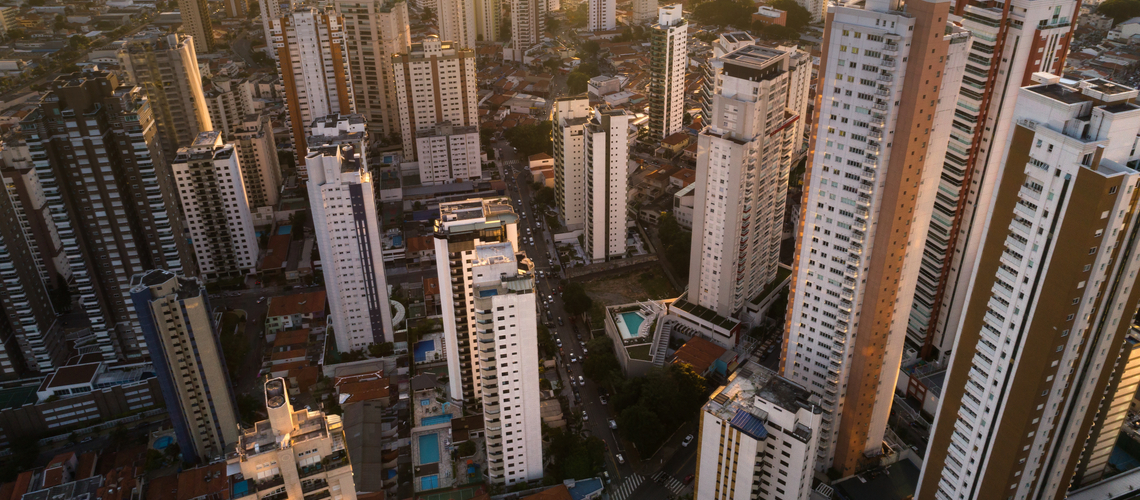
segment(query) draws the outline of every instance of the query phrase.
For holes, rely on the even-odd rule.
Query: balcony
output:
[[[273,489],[280,486],[284,484],[284,479],[282,475],[279,474],[272,477],[265,479],[257,481],[257,491],[261,492],[262,491]]]

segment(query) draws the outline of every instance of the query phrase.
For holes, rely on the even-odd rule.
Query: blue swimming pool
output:
[[[435,425],[450,422],[452,418],[452,414],[448,413],[449,414],[438,415],[422,418],[422,425],[425,426]]]
[[[438,463],[440,460],[440,454],[438,438],[438,434],[432,433],[419,436],[419,456],[421,465],[425,464]]]
[[[403,244],[403,237],[399,235],[395,235],[392,239],[393,241],[393,245],[396,247],[401,247]]]
[[[161,451],[168,447],[173,442],[173,438],[170,436],[162,436],[155,440],[154,449]]]
[[[425,340],[417,342],[414,346],[414,358],[416,362],[422,362],[427,361],[426,357],[427,353],[435,350],[435,344],[434,340]]]
[[[619,329],[623,338],[634,338],[638,336],[639,329],[645,318],[640,313],[634,312],[628,312],[620,314],[625,327],[623,330],[619,324]]]
[[[420,478],[421,482],[421,491],[427,491],[435,489],[439,487],[438,475],[431,475]]]
[[[286,235],[291,233],[291,225],[283,225],[278,227],[277,232],[278,235]]]

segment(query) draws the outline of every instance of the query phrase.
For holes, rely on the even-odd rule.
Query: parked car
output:
[[[685,438],[682,443],[682,447],[687,447],[692,441],[694,437],[691,433],[685,437]]]
[[[580,376],[579,374],[578,379],[579,384],[585,385],[584,384],[584,378],[581,374]]]
[[[600,401],[602,405],[606,405],[607,403],[607,398],[603,395],[600,396]]]
[[[616,420],[612,419],[611,418],[608,422],[610,430],[611,429],[612,429],[616,430],[617,426]]]
[[[564,325],[563,318],[561,317],[559,317],[557,321],[559,326],[563,326]]]
[[[623,456],[620,454],[616,454],[616,459],[618,460],[619,464],[624,464],[625,462]]]
[[[587,413],[583,411],[582,416],[582,420],[583,422],[587,422],[588,420],[588,415]]]

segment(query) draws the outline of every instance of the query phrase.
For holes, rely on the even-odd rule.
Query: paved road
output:
[[[252,56],[252,41],[247,37],[245,32],[241,32],[233,42],[232,41],[231,47],[234,53],[240,57],[246,63],[248,67],[253,68],[258,66]]]

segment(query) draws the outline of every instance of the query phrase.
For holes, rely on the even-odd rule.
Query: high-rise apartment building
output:
[[[543,475],[542,443],[537,338],[533,333],[538,326],[534,267],[523,253],[517,253],[512,242],[504,241],[496,243],[476,244],[464,259],[470,261],[470,283],[471,313],[475,318],[474,339],[479,347],[471,350],[470,357],[481,362],[471,368],[479,377],[489,382],[482,385],[481,397],[487,457],[488,477],[493,484],[510,485],[541,479]]]
[[[198,261],[200,276],[209,281],[230,278],[239,278],[256,273],[259,251],[237,151],[233,144],[223,142],[219,131],[202,132],[188,147],[180,148],[172,166],[187,231]]]
[[[503,38],[502,29],[502,0],[475,0],[475,6],[476,40],[487,42],[499,41]]]
[[[189,462],[206,461],[226,454],[238,438],[238,421],[235,403],[224,358],[215,330],[206,290],[197,280],[178,276],[170,271],[155,269],[133,276],[130,295],[151,353],[151,358],[182,455]]]
[[[617,27],[616,10],[617,0],[587,0],[587,22],[586,29],[589,31],[612,30]]]
[[[777,277],[790,167],[796,148],[802,140],[802,129],[795,126],[805,118],[808,82],[811,76],[811,61],[808,55],[793,48],[775,49],[747,43],[736,50],[710,61],[712,88],[705,128],[698,135],[697,162],[694,200],[703,200],[694,207],[688,300],[731,318]]]
[[[451,41],[458,48],[475,50],[477,38],[476,17],[476,2],[472,0],[436,0],[436,13],[440,39]]]
[[[713,392],[711,400],[702,407],[699,427],[697,469],[693,498],[725,498],[777,500],[806,499],[810,498],[821,415],[818,396],[762,366],[747,362],[729,377],[728,383]]]
[[[458,44],[431,36],[420,43],[412,44],[408,53],[395,55],[392,59],[404,157],[409,160],[415,157],[415,131],[433,127],[439,123],[448,122],[457,127],[478,126],[476,85],[477,81],[474,50],[461,48]]]
[[[556,98],[552,118],[552,137],[554,156],[555,191],[559,215],[562,223],[568,230],[578,230],[584,227],[586,219],[586,210],[585,127],[590,118],[589,100],[585,96]]]
[[[906,317],[913,294],[923,242],[953,113],[954,96],[961,81],[968,35],[947,22],[950,4],[942,1],[907,3],[905,13],[888,0],[871,0],[861,7],[830,7],[820,67],[816,117],[804,185],[804,212],[799,224],[781,374],[819,394],[824,402],[816,469],[832,469],[845,476],[870,465],[883,454],[883,441],[905,340]]]
[[[440,203],[440,219],[436,223],[434,235],[437,275],[441,283],[449,283],[450,293],[441,293],[444,330],[443,347],[448,365],[449,377],[449,395],[452,399],[461,400],[474,409],[482,400],[481,358],[477,355],[479,343],[476,332],[481,328],[474,305],[475,297],[472,287],[472,267],[475,248],[484,244],[510,242],[517,249],[518,232],[517,225],[519,219],[507,199],[473,199],[464,201]],[[537,315],[533,309],[524,314]]]
[[[939,186],[940,195],[935,199],[935,210],[928,231],[922,264],[908,323],[908,345],[927,359],[945,361],[949,356],[958,324],[982,231],[979,221],[984,220],[993,190],[993,180],[1004,154],[1004,137],[1012,126],[1010,117],[1017,102],[1019,88],[1030,83],[1030,75],[1042,71],[1058,74],[1062,69],[1076,15],[1077,1],[1069,0],[1051,3],[1028,3],[1017,8],[992,9],[963,2],[955,3],[955,13],[962,16],[959,25],[972,33],[966,65],[967,70],[956,98],[957,106]]]
[[[344,500],[353,500],[357,498],[352,464],[349,458],[343,422],[340,416],[304,408],[295,410],[289,400],[288,386],[284,378],[274,378],[264,382],[265,406],[269,418],[255,423],[252,428],[242,430],[232,454],[227,457],[227,465],[239,470],[247,480],[257,481],[256,499],[304,498],[330,498]]]
[[[479,130],[476,126],[454,127],[449,122],[441,122],[430,128],[419,130],[416,134],[416,147],[421,183],[425,185],[431,185],[478,179],[482,178],[480,138]]]
[[[183,31],[193,39],[193,44],[197,54],[209,54],[214,52],[214,37],[211,18],[211,12],[208,0],[178,0],[178,4],[182,22]]]
[[[235,129],[233,140],[236,147],[242,172],[242,178],[249,207],[254,208],[277,205],[279,198],[282,181],[282,175],[273,134],[271,117],[265,113],[247,115],[241,126]]]
[[[71,279],[71,269],[58,232],[42,182],[33,162],[28,144],[20,133],[12,132],[4,137],[0,147],[0,171],[8,196],[14,199],[14,206],[32,254],[34,264],[41,278],[50,291],[67,285]]]
[[[148,269],[163,268],[179,274],[193,275],[197,273],[192,250],[185,239],[180,215],[172,212],[179,206],[173,181],[159,148],[152,105],[140,87],[119,84],[114,74],[90,71],[58,76],[36,110],[23,119],[20,125],[71,270],[74,285],[79,291],[79,304],[90,324],[90,334],[81,337],[76,348],[101,351],[106,359],[145,359],[147,352],[134,309],[130,304],[131,277]]]
[[[248,79],[234,80],[223,76],[212,80],[209,85],[204,91],[204,98],[213,129],[222,132],[222,137],[227,140],[232,139],[236,129],[242,125],[247,115],[254,112],[254,83]]]
[[[159,127],[163,155],[169,162],[180,147],[191,142],[199,132],[214,129],[203,91],[197,58],[196,43],[191,43],[191,36],[171,34],[164,36],[148,36],[130,39],[118,53],[118,58],[129,83],[142,87],[151,101],[156,122]]]
[[[393,136],[399,133],[399,122],[393,71],[390,62],[392,55],[408,52],[410,44],[408,6],[404,0],[334,0],[335,9],[345,18],[344,33],[350,62],[356,111],[364,116],[368,124],[370,136],[379,138]]]
[[[1104,478],[1113,472],[1109,467],[1109,461],[1116,444],[1129,420],[1131,404],[1140,386],[1140,328],[1134,322],[1122,345],[1119,355],[1114,362],[1110,359],[1112,373],[1106,387],[1086,440],[1072,480],[1073,487],[1090,485]]]
[[[658,13],[657,9],[659,4],[657,0],[632,0],[631,7],[631,24],[637,25],[650,23],[657,19]]]
[[[272,32],[273,20],[279,19],[286,13],[293,11],[292,1],[289,0],[286,10],[282,8],[282,4],[280,0],[258,0],[260,7],[260,16],[262,20],[263,28],[263,36],[266,42],[266,53],[275,60],[278,58],[277,50],[274,44]]]
[[[827,13],[828,1],[826,0],[796,0],[797,4],[807,10],[810,15],[811,13],[811,22],[816,23],[824,21]]]
[[[526,52],[540,44],[545,30],[546,2],[542,0],[513,0],[511,11],[511,40],[504,51],[505,58],[518,62],[526,62]]]
[[[651,26],[650,73],[651,78],[649,86],[649,134],[651,138],[661,139],[681,130],[685,106],[685,86],[688,61],[687,54],[687,22],[683,17],[681,3],[658,8],[657,23]]]
[[[4,283],[0,288],[0,311],[4,312],[0,324],[0,379],[16,378],[29,371],[38,372],[51,369],[61,361],[60,357],[65,353],[62,332],[56,331],[56,313],[39,269],[31,263],[36,262],[34,241],[30,233],[31,228],[16,183],[24,183],[17,170],[4,168],[3,172],[6,189],[0,196],[0,217],[9,223],[0,224],[0,279]],[[35,170],[27,169],[22,171],[34,176]],[[42,200],[42,191],[36,197]]]
[[[629,157],[629,114],[620,109],[612,110],[595,109],[589,121],[584,125],[585,203],[585,219],[584,244],[587,257],[596,263],[622,257],[626,252],[627,212],[628,184],[627,180]]]
[[[227,16],[233,19],[241,19],[246,17],[249,6],[247,2],[249,0],[225,0],[224,2]]]
[[[312,122],[319,118],[338,113],[344,114],[355,113],[354,93],[345,44],[344,17],[335,13],[308,8],[298,9],[272,21],[273,46],[276,47],[278,69],[286,94],[286,108],[300,176],[305,176],[304,158],[307,150],[306,135]]]
[[[1005,138],[1005,148],[970,285],[919,485],[918,498],[1064,498],[1088,441],[1140,299],[1136,283],[1140,254],[1135,237],[1140,228],[1137,210],[1139,172],[1131,168],[1140,158],[1135,149],[1136,131],[1140,129],[1140,106],[1134,103],[1139,91],[1099,79],[1067,83],[1046,72],[1032,75],[1037,84],[1022,88],[1012,112],[1014,125]]]
[[[311,143],[306,161],[311,166],[307,185],[318,247],[323,262],[326,287],[337,347],[342,352],[365,348],[370,345],[393,341],[394,332],[382,255],[381,232],[372,174],[367,165],[366,152],[348,142]],[[365,125],[361,116],[352,115],[354,125],[352,133],[364,135]]]

